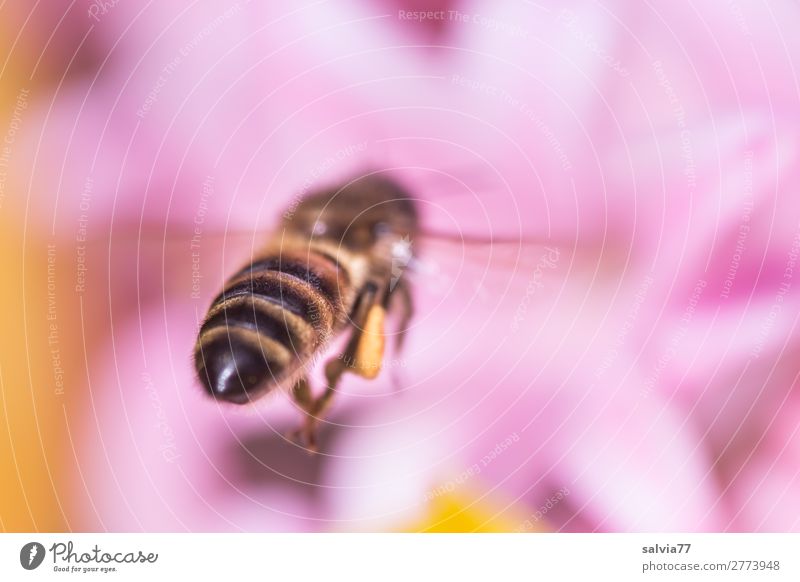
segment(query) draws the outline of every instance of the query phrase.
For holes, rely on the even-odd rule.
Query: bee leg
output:
[[[307,377],[303,376],[295,383],[291,390],[291,397],[304,414],[308,414],[313,404],[313,399],[309,383]],[[286,435],[287,439],[293,442],[302,444],[302,430],[298,428],[287,433]]]
[[[317,438],[319,423],[329,407],[336,392],[338,384],[343,374],[347,367],[339,357],[328,362],[325,367],[325,373],[327,384],[325,391],[318,397],[311,402],[306,412],[303,426],[299,431],[302,435],[308,451],[314,453],[318,451]]]
[[[397,284],[392,293],[393,298],[399,305],[401,311],[399,327],[394,339],[394,352],[400,357],[402,353],[410,322],[414,315],[414,306],[413,299],[410,288],[406,282],[401,279]],[[397,393],[401,392],[404,382],[400,370],[398,366],[393,366],[391,372],[391,380],[394,392]]]
[[[385,312],[384,301],[379,301],[378,286],[369,282],[360,296],[352,317],[353,330],[344,352],[336,358],[328,361],[325,367],[327,385],[323,394],[313,401],[307,409],[304,425],[301,430],[310,451],[316,452],[316,435],[319,423],[328,408],[343,374],[348,371],[369,379],[375,378],[380,370],[385,340],[384,328]]]

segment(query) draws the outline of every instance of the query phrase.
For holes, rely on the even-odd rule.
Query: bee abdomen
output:
[[[255,295],[280,306],[286,310],[319,328],[319,332],[329,331],[346,310],[344,298],[349,288],[349,278],[346,271],[338,266],[337,260],[312,250],[300,255],[288,254],[262,257],[253,262],[231,278],[226,288],[215,302],[241,295]]]
[[[199,375],[209,392],[220,398],[234,402],[245,402],[270,389],[291,375],[326,342],[346,312],[344,297],[348,293],[349,276],[333,259],[311,250],[301,256],[293,255],[266,256],[255,261],[232,277],[223,292],[214,301],[199,334],[195,356]]]

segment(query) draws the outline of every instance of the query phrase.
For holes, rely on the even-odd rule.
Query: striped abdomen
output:
[[[228,281],[224,290],[213,302],[200,331],[195,349],[195,363],[200,380],[213,396],[233,403],[246,403],[279,385],[291,383],[314,354],[324,346],[345,319],[350,307],[352,294],[350,276],[333,258],[312,247],[300,253],[275,252],[268,253],[237,273]]]

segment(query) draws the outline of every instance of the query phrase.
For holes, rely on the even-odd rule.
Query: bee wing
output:
[[[120,297],[123,308],[129,310],[133,300],[141,306],[151,302],[182,300],[195,307],[201,317],[211,300],[219,293],[230,274],[247,263],[263,246],[265,239],[263,232],[254,233],[243,231],[222,232],[187,228],[142,228],[130,228],[121,230],[117,229],[84,242],[85,256],[83,261],[87,266],[86,291],[94,299],[98,299],[108,291],[109,297]]]
[[[542,266],[553,270],[561,260],[566,249],[546,239],[541,240],[506,237],[466,236],[437,233],[425,233],[417,239],[414,250],[414,257],[408,262],[407,277],[417,288],[421,287],[438,295],[469,292],[481,302],[491,301],[492,297],[507,290]]]
[[[572,254],[572,250],[564,245],[557,245],[546,239],[539,240],[510,237],[492,237],[426,232],[409,241],[411,252],[408,259],[400,259],[393,267],[393,278],[409,283],[420,304],[430,299],[439,303],[443,298],[455,296],[476,305],[488,304],[528,283],[542,271],[554,272],[562,265],[565,254]],[[197,233],[188,229],[166,231],[116,234],[107,244],[118,254],[134,255],[138,268],[161,266],[165,291],[191,296],[195,299],[209,300],[217,295],[231,273],[253,260],[264,244],[265,236],[263,232],[238,231]]]
[[[570,247],[554,245],[550,240],[534,240],[515,237],[466,236],[427,232],[411,240],[410,258],[393,265],[393,276],[410,287],[415,313],[409,322],[393,324],[392,335],[404,330],[415,334],[434,313],[457,311],[455,317],[462,317],[468,312],[489,317],[498,310],[513,309],[534,292],[538,302],[547,293],[557,293],[561,276],[574,267],[576,253]],[[199,324],[209,304],[218,294],[231,274],[253,260],[263,247],[266,237],[263,231],[196,231],[189,228],[117,231],[107,240],[96,240],[92,246],[96,255],[91,264],[106,263],[113,267],[112,283],[128,298],[133,291],[139,304],[176,299],[182,300],[195,312]]]
[[[452,233],[424,232],[408,242],[411,252],[408,259],[399,259],[392,272],[398,279],[405,278],[417,288],[442,296],[457,290],[461,293],[466,289],[478,294],[481,301],[490,300],[490,294],[502,290],[521,275],[529,275],[543,266],[552,269],[566,254],[574,254],[574,249],[561,241],[505,236],[481,236]],[[91,241],[94,252],[128,265],[136,264],[136,272],[160,270],[167,290],[180,289],[194,296],[213,297],[218,293],[230,273],[251,261],[263,247],[266,237],[262,230],[208,231],[183,227],[116,230],[108,238]]]

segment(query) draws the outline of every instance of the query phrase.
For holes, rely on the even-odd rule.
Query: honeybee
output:
[[[317,425],[330,406],[343,374],[349,373],[373,380],[379,374],[385,351],[387,311],[399,314],[399,332],[394,335],[395,350],[400,351],[413,310],[411,285],[402,273],[413,258],[411,242],[419,231],[419,210],[409,193],[396,182],[380,174],[369,174],[337,187],[315,191],[285,210],[279,227],[269,236],[261,252],[229,278],[220,294],[213,300],[198,334],[194,350],[194,363],[201,385],[215,399],[236,404],[246,404],[281,389],[288,390],[304,416],[300,429],[293,435],[310,451],[318,450]],[[311,388],[308,372],[317,358],[326,353],[331,344],[344,335],[342,352],[324,363],[325,386],[317,396]]]

